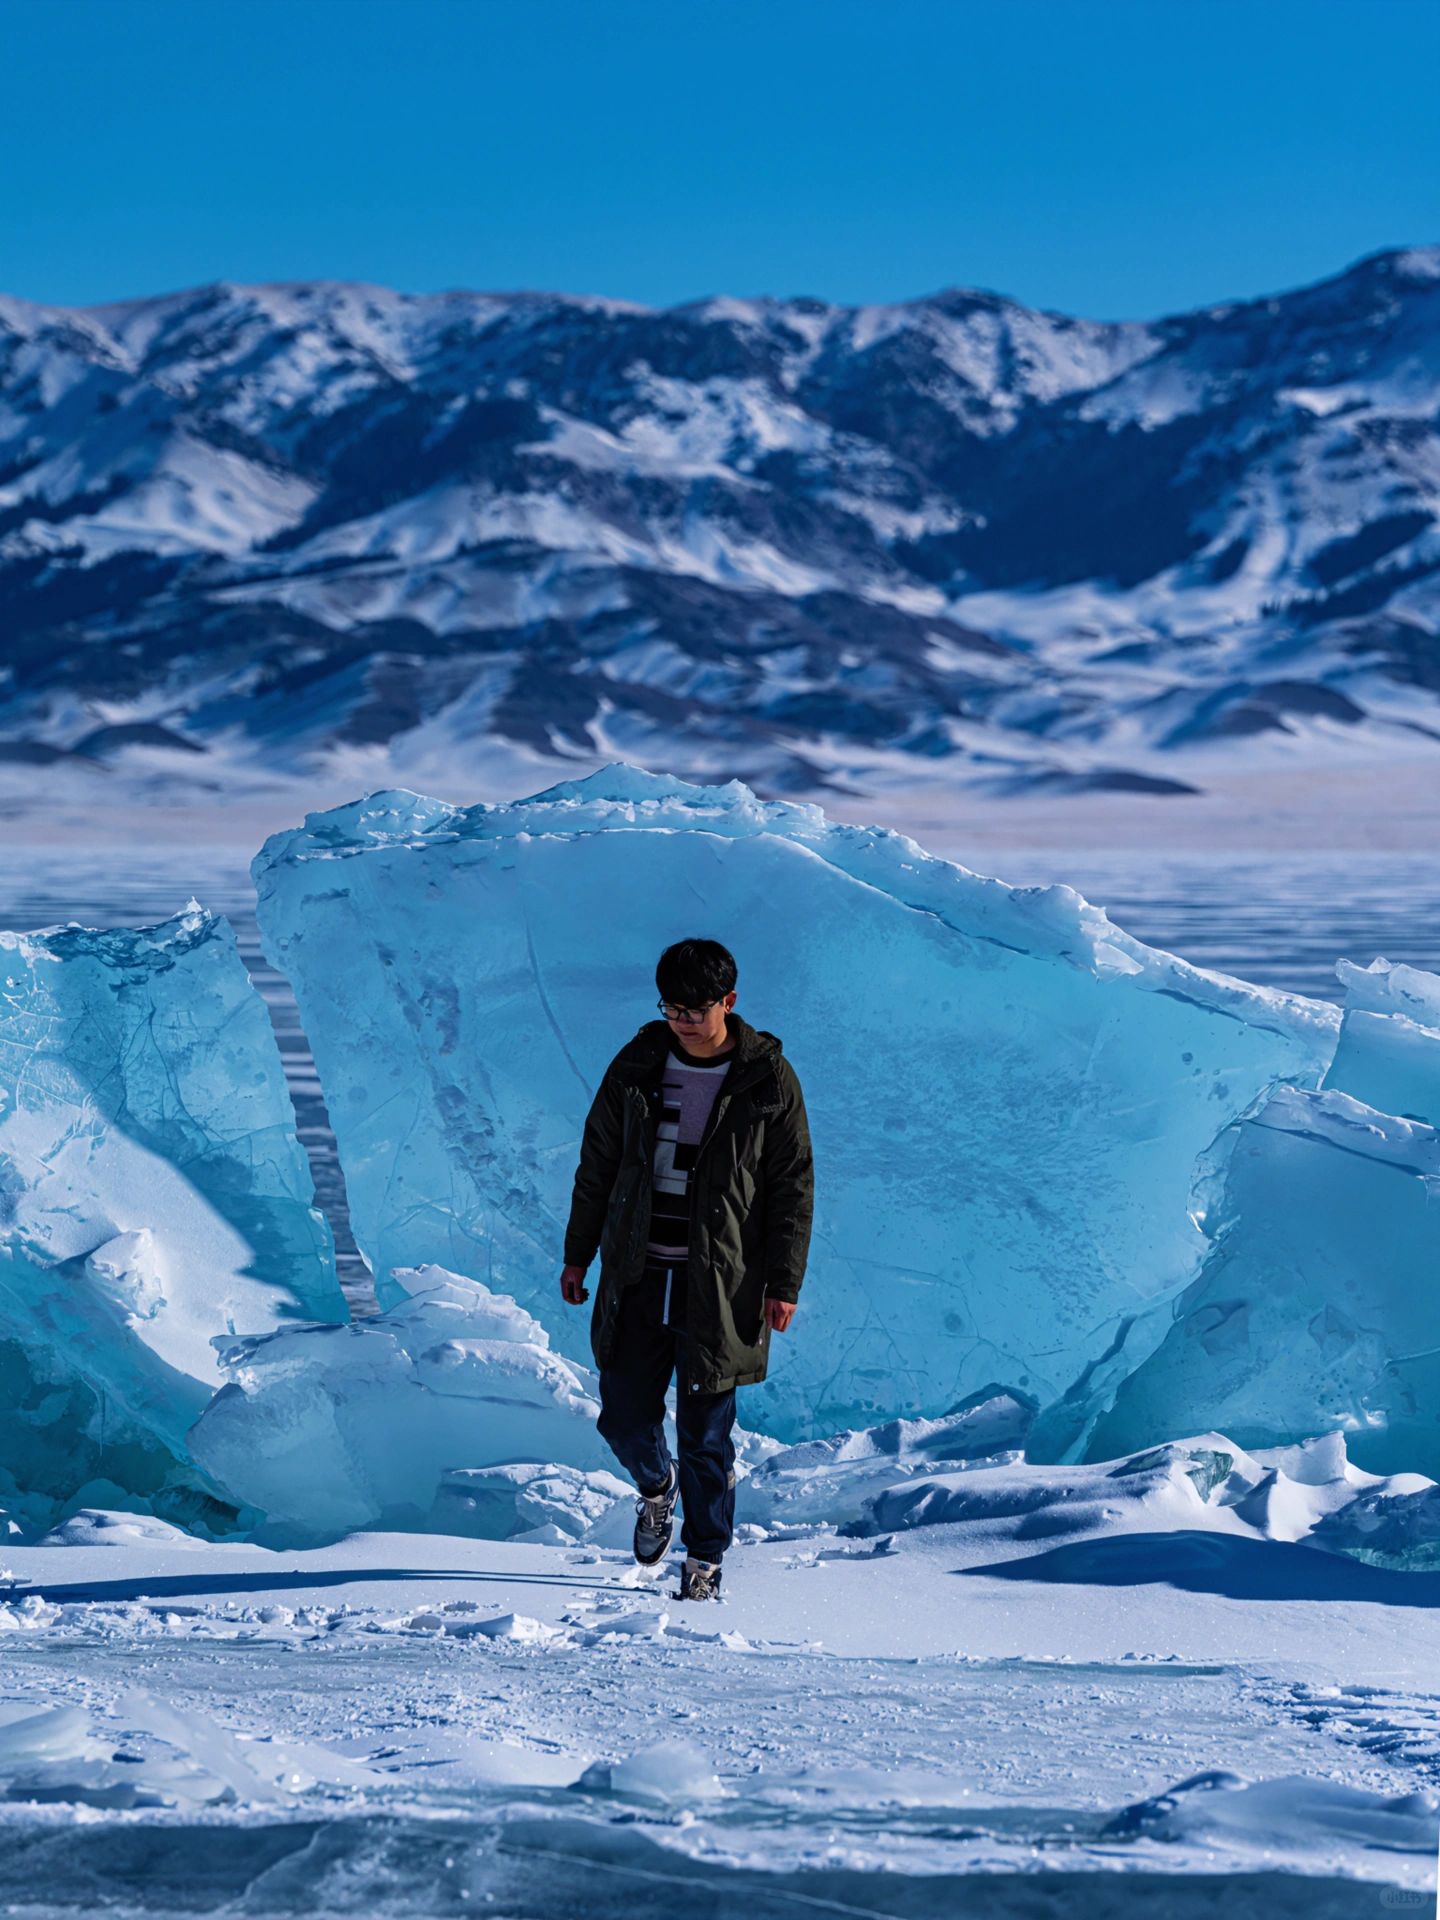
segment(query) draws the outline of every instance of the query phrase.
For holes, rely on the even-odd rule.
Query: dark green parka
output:
[[[770,1330],[764,1320],[764,1297],[796,1302],[804,1276],[813,1212],[812,1153],[801,1087],[777,1037],[730,1012],[725,1019],[735,1047],[690,1175],[690,1225],[683,1391],[721,1392],[765,1379]],[[666,1022],[649,1020],[609,1064],[586,1119],[564,1246],[565,1263],[588,1267],[598,1249],[602,1267],[592,1310],[591,1345],[598,1366],[613,1364],[621,1293],[642,1274],[650,1222],[653,1156],[661,1103],[661,1077],[671,1038]]]

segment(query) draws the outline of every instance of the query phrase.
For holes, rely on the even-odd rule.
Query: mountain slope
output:
[[[237,769],[471,769],[502,749],[549,762],[623,757],[694,776],[738,775],[768,790],[866,789],[906,782],[1187,792],[1225,763],[1423,755],[1440,747],[1440,247],[1377,254],[1316,287],[1140,324],[1086,322],[975,291],[852,310],[809,300],[712,300],[664,311],[544,295],[404,294],[361,284],[228,285],[77,310],[0,299],[0,758],[17,767],[135,765],[221,782]]]

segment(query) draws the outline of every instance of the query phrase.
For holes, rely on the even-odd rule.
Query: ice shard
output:
[[[223,1378],[213,1341],[241,1330],[257,1334],[298,1318],[346,1319],[329,1232],[318,1211],[267,1011],[249,981],[229,925],[195,904],[159,927],[94,931],[74,926],[30,934],[0,933],[0,1502],[33,1525],[73,1506],[146,1503],[189,1522],[205,1521],[210,1496],[186,1457],[183,1434]]]
[[[1336,967],[1347,994],[1336,1049],[1319,1092],[1283,1088],[1219,1140],[1197,1187],[1197,1214],[1213,1244],[1199,1276],[1174,1304],[1164,1341],[1124,1383],[1091,1440],[1092,1453],[1143,1445],[1198,1424],[1218,1425],[1245,1446],[1266,1446],[1325,1431],[1344,1435],[1353,1460],[1374,1472],[1440,1471],[1440,1029],[1440,977],[1379,959],[1366,969],[1343,960]]]
[[[1322,1085],[1348,1093],[1380,1111],[1440,1126],[1440,977],[1406,966],[1393,966],[1381,959],[1364,970],[1342,959],[1336,969],[1346,988],[1345,1008],[1335,1053]]]
[[[1090,1440],[1092,1458],[1124,1452],[1200,1426],[1216,1426],[1246,1448],[1266,1447],[1324,1431],[1343,1433],[1350,1458],[1367,1471],[1388,1474],[1409,1470],[1440,1478],[1440,1134],[1421,1122],[1382,1113],[1338,1090],[1314,1092],[1286,1088],[1232,1130],[1213,1157],[1205,1224],[1213,1245],[1198,1279],[1179,1298],[1163,1342],[1125,1379]]]

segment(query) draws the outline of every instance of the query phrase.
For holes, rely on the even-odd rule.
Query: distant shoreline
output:
[[[1344,764],[1242,773],[1231,766],[1203,776],[1205,791],[1190,795],[1161,796],[1098,792],[999,797],[939,781],[867,793],[817,791],[772,796],[820,806],[832,820],[900,830],[930,852],[966,865],[1008,849],[1134,852],[1194,856],[1360,852],[1417,854],[1440,843],[1440,763],[1430,756],[1387,764]],[[251,777],[230,791],[182,789],[160,801],[154,776],[143,784],[108,778],[55,784],[40,798],[12,776],[0,785],[0,828],[12,853],[45,849],[144,851],[203,846],[255,853],[269,834],[299,824],[307,812],[327,810],[388,786],[406,786],[463,804],[509,802],[595,770],[595,763],[507,764],[480,778],[384,771],[356,778],[266,782]]]

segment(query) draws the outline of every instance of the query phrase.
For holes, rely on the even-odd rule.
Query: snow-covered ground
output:
[[[249,1545],[202,1546],[144,1520],[69,1526],[78,1543],[9,1551],[0,1688],[0,1898],[9,1914],[69,1913],[100,1901],[115,1912],[657,1914],[694,1902],[704,1914],[1359,1914],[1426,1910],[1434,1897],[1440,1778],[1440,1572],[1402,1574],[1250,1533],[1206,1508],[1181,1527],[1175,1502],[1152,1494],[1069,1530],[1063,1469],[1030,1469],[1031,1512],[853,1539],[827,1525],[736,1546],[718,1607],[678,1603],[673,1564],[650,1576],[620,1547],[477,1542],[434,1536],[359,1533],[324,1551],[271,1553]]]

